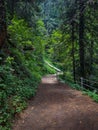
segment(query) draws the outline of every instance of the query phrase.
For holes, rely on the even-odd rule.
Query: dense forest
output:
[[[26,101],[36,94],[37,89],[43,75],[56,73],[56,70],[48,66],[45,62],[46,61],[58,68],[64,73],[60,76],[64,81],[68,81],[74,83],[80,83],[81,76],[85,80],[85,84],[91,85],[93,87],[98,88],[98,26],[98,4],[97,0],[34,0],[0,0],[0,130],[10,130],[12,119],[16,114],[20,112],[27,107]],[[85,89],[88,87],[84,85]]]

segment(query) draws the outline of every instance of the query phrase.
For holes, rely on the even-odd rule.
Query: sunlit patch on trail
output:
[[[57,84],[58,82],[56,75],[55,74],[51,76],[51,79],[49,75],[44,77],[42,80],[42,83],[45,84]]]

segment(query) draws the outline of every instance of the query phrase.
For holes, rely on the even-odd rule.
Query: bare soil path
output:
[[[20,118],[15,121],[13,128],[13,130],[98,130],[98,104],[93,101],[88,96],[84,95],[82,95],[82,93],[76,90],[74,90],[70,88],[66,85],[58,82],[54,74],[53,75],[47,76],[42,79],[42,83],[40,84],[38,92],[36,96],[33,100],[31,100],[28,107],[24,112],[20,114]]]

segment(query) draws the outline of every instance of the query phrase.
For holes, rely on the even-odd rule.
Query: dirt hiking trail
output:
[[[48,76],[47,76],[42,79],[42,83],[39,85],[39,89],[35,98],[30,101],[29,104],[28,108],[23,112],[21,113],[19,118],[15,120],[14,126],[13,126],[12,130],[98,130],[98,104],[93,101],[92,100],[92,99],[85,95],[81,95],[83,94],[79,91],[71,89],[71,88],[64,84],[58,82],[55,75],[50,75]]]

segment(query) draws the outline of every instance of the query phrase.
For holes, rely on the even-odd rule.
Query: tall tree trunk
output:
[[[94,43],[92,39],[90,49],[90,76],[92,74],[93,68],[93,59],[94,51],[93,53],[94,49]]]
[[[1,46],[5,44],[6,36],[7,32],[6,34],[6,16],[5,5],[5,1],[4,0],[0,0],[0,48],[3,47]]]
[[[73,20],[71,24],[72,30],[71,38],[72,40],[72,54],[73,66],[73,78],[75,83],[76,79],[75,68],[75,53],[74,55],[75,51],[74,48],[75,50],[74,46],[74,39],[75,41],[74,32],[75,34],[74,29],[74,22]]]
[[[84,52],[84,4],[83,0],[80,0],[79,5],[79,50],[80,64],[80,75],[81,77],[85,77],[85,65]]]
[[[11,6],[10,4],[11,8],[10,9],[11,19],[13,19],[14,13],[15,4],[15,0],[12,0],[11,2]]]

